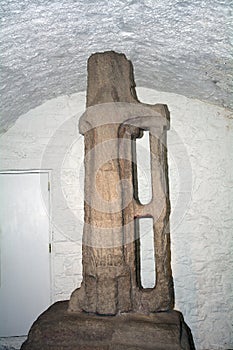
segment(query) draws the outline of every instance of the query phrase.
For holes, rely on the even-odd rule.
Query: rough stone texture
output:
[[[170,186],[171,214],[170,218],[171,230],[172,268],[176,298],[175,308],[182,311],[185,320],[191,328],[197,349],[202,350],[233,349],[232,319],[233,311],[228,308],[233,302],[233,276],[232,272],[233,250],[232,229],[233,225],[232,204],[233,193],[232,178],[232,155],[229,151],[233,146],[233,116],[230,110],[179,95],[142,88],[136,88],[139,99],[147,103],[168,103],[171,114],[171,123],[168,135],[168,159]],[[13,127],[0,137],[1,159],[1,170],[52,169],[51,184],[51,240],[52,244],[51,263],[52,267],[51,278],[52,282],[51,287],[52,301],[69,299],[71,292],[80,285],[82,278],[81,255],[81,241],[83,222],[83,161],[84,139],[75,129],[78,119],[85,110],[85,93],[78,93],[70,96],[62,96],[49,101],[21,116]],[[190,176],[190,169],[192,173],[191,185],[187,180]]]
[[[0,338],[0,350],[20,350],[22,344],[26,341],[27,337],[25,336],[18,336],[16,337],[12,337]]]
[[[191,1],[169,0],[111,0],[82,0],[76,1],[68,0],[1,0],[0,16],[2,20],[1,51],[1,102],[2,108],[1,115],[2,131],[12,125],[18,116],[52,98],[85,90],[86,86],[85,66],[87,58],[94,52],[112,49],[126,54],[134,63],[137,85],[158,90],[176,93],[216,103],[222,106],[232,106],[232,44],[231,40],[232,26],[232,3],[228,0],[199,0]]]
[[[103,349],[181,349],[188,350],[195,349],[191,334],[184,323],[181,315],[177,311],[161,312],[173,308],[173,288],[170,261],[170,244],[168,228],[168,219],[170,214],[166,156],[166,130],[169,124],[169,113],[166,106],[141,106],[137,100],[133,85],[132,66],[125,56],[112,52],[94,54],[88,61],[88,73],[87,106],[94,106],[80,119],[80,130],[85,135],[85,200],[84,204],[85,220],[83,238],[83,280],[80,288],[73,292],[70,299],[68,310],[59,315],[55,305],[43,314],[49,319],[43,325],[40,318],[35,322],[22,349],[38,349],[38,345],[44,349]],[[137,279],[140,266],[137,262],[137,250],[135,246],[135,218],[150,216],[154,219],[153,227],[155,246],[156,270],[156,286],[150,289],[143,289]],[[132,149],[133,139],[139,136],[143,129],[148,129],[150,133],[151,171],[153,195],[151,202],[147,205],[142,205],[134,194],[134,189],[137,184],[132,175],[133,169]],[[128,180],[129,188],[122,187],[116,197],[116,185]],[[53,323],[49,316],[53,308]],[[67,317],[67,313],[75,317],[71,319]],[[104,315],[108,317],[99,318],[98,315]],[[156,310],[158,314],[150,314]]]
[[[55,304],[39,317],[32,327],[29,334],[27,341],[22,345],[21,350],[111,350],[153,350],[195,350],[190,330],[184,322],[181,314],[176,311],[165,312],[153,314],[147,316],[140,314],[124,314],[112,317],[108,317],[92,315],[85,313],[72,314],[67,312],[67,302],[60,302]]]
[[[170,212],[168,188],[166,148],[166,130],[169,126],[169,113],[166,105],[143,105],[137,99],[134,87],[133,70],[131,63],[124,55],[113,52],[106,52],[92,55],[88,63],[87,111],[81,118],[79,128],[85,139],[85,221],[83,239],[83,281],[81,287],[72,294],[69,306],[71,312],[83,311],[109,315],[130,311],[151,312],[173,309],[173,287],[170,263],[170,245],[168,220]],[[132,174],[133,170],[132,146],[135,138],[144,130],[149,130],[150,136],[152,192],[152,199],[148,205],[142,205],[135,194],[137,187],[137,183]],[[136,244],[140,244],[140,233],[136,233],[139,237],[135,235],[136,219],[151,216],[154,221],[154,235],[156,270],[156,284],[154,288],[143,289],[140,282],[140,267]]]

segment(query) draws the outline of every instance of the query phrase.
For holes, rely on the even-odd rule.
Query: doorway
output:
[[[27,334],[32,324],[36,319],[51,303],[50,249],[49,218],[49,172],[0,172],[0,196],[1,200],[0,221],[0,302],[0,337],[19,336]]]

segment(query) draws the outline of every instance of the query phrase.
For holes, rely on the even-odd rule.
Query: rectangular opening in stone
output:
[[[137,283],[140,288],[146,289],[150,288],[154,288],[156,284],[156,266],[154,244],[153,219],[154,218],[148,217],[143,218],[139,218],[135,219],[135,243],[136,265]]]
[[[137,171],[134,175],[137,179],[137,198],[141,204],[146,205],[151,201],[152,197],[151,174],[151,169],[150,146],[150,138],[149,131],[145,130],[142,130],[141,137],[136,139],[135,151],[134,160],[136,164],[134,166],[134,172]]]

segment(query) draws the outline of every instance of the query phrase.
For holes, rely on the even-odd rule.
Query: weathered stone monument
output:
[[[88,62],[87,109],[79,122],[79,129],[85,140],[85,218],[83,237],[83,279],[81,287],[73,292],[69,302],[56,303],[37,319],[32,327],[27,340],[21,349],[86,349],[120,349],[194,349],[191,333],[179,312],[173,310],[174,296],[170,258],[169,215],[170,213],[166,145],[166,134],[169,127],[169,112],[166,105],[148,105],[140,103],[136,96],[132,65],[123,54],[112,52],[93,54]],[[138,219],[148,217],[153,218],[154,246],[156,269],[156,282],[154,288],[143,288],[141,283],[139,250],[140,242],[140,233],[138,229]],[[135,140],[142,135],[144,130],[149,131],[150,143],[152,200],[143,206],[138,199],[137,176],[135,161]]]

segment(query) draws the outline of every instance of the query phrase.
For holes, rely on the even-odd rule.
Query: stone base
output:
[[[183,320],[182,314],[176,311],[163,312],[146,315],[129,313],[116,316],[101,316],[84,313],[67,313],[68,301],[55,303],[36,320],[31,329],[27,339],[22,346],[20,350],[115,350],[144,350],[148,349],[161,350],[176,350],[180,349],[187,350],[194,350],[195,348],[190,330]]]

